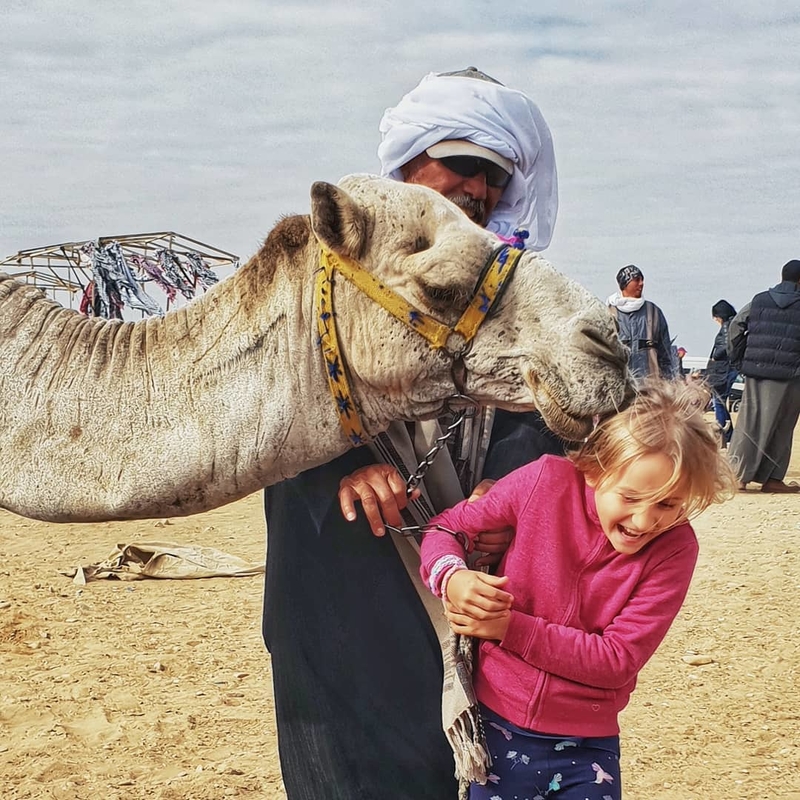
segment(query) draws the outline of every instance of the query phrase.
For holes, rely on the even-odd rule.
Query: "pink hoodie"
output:
[[[600,526],[592,489],[568,459],[546,455],[499,480],[485,496],[472,503],[463,502],[431,520],[474,538],[479,532],[510,526],[517,532],[497,572],[511,578],[506,588],[515,598],[508,630],[502,642],[481,639],[474,680],[477,699],[513,724],[539,733],[576,736],[610,736],[619,733],[618,714],[627,704],[640,670],[659,646],[686,597],[699,549],[693,528],[687,522],[663,534],[632,556],[615,552]],[[423,538],[421,575],[427,583],[438,559],[465,553],[454,537],[444,532],[434,532]]]

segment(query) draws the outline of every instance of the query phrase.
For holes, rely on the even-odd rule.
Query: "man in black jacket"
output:
[[[741,371],[746,378],[740,413],[730,446],[730,457],[739,477],[741,491],[752,481],[761,484],[761,491],[771,493],[800,493],[800,484],[784,481],[791,455],[793,434],[800,412],[800,260],[791,260],[782,267],[781,282],[767,291],[758,294],[736,316],[730,324],[729,352],[736,361],[741,353]]]

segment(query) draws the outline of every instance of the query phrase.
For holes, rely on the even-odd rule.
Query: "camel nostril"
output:
[[[615,366],[623,369],[627,364],[627,356],[619,340],[615,335],[610,341],[607,333],[589,325],[582,325],[576,331],[576,343],[583,351],[592,356],[608,361]]]

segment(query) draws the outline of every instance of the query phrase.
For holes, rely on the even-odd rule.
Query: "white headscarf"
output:
[[[631,313],[638,310],[645,304],[645,298],[638,298],[623,296],[619,291],[607,297],[607,305],[615,307],[625,313]]]
[[[466,77],[444,76],[430,73],[394,107],[386,110],[380,122],[382,141],[378,149],[382,175],[402,180],[400,168],[429,147],[443,140],[462,139],[490,149],[511,160],[515,165],[513,176],[485,227],[501,236],[510,237],[517,228],[529,230],[528,249],[543,250],[550,244],[558,208],[556,165],[551,133],[538,107],[523,93],[489,81]]]

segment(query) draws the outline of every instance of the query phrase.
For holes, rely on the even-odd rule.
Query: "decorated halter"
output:
[[[479,327],[500,296],[503,288],[513,273],[523,250],[505,243],[492,253],[483,269],[471,301],[456,324],[451,328],[417,309],[353,260],[336,254],[323,247],[315,282],[315,309],[318,321],[319,344],[324,358],[329,387],[337,408],[341,426],[348,440],[355,446],[366,443],[369,438],[364,431],[351,393],[345,365],[338,343],[333,305],[334,271],[338,272],[389,313],[425,338],[434,349],[446,349],[456,362],[464,356]]]

